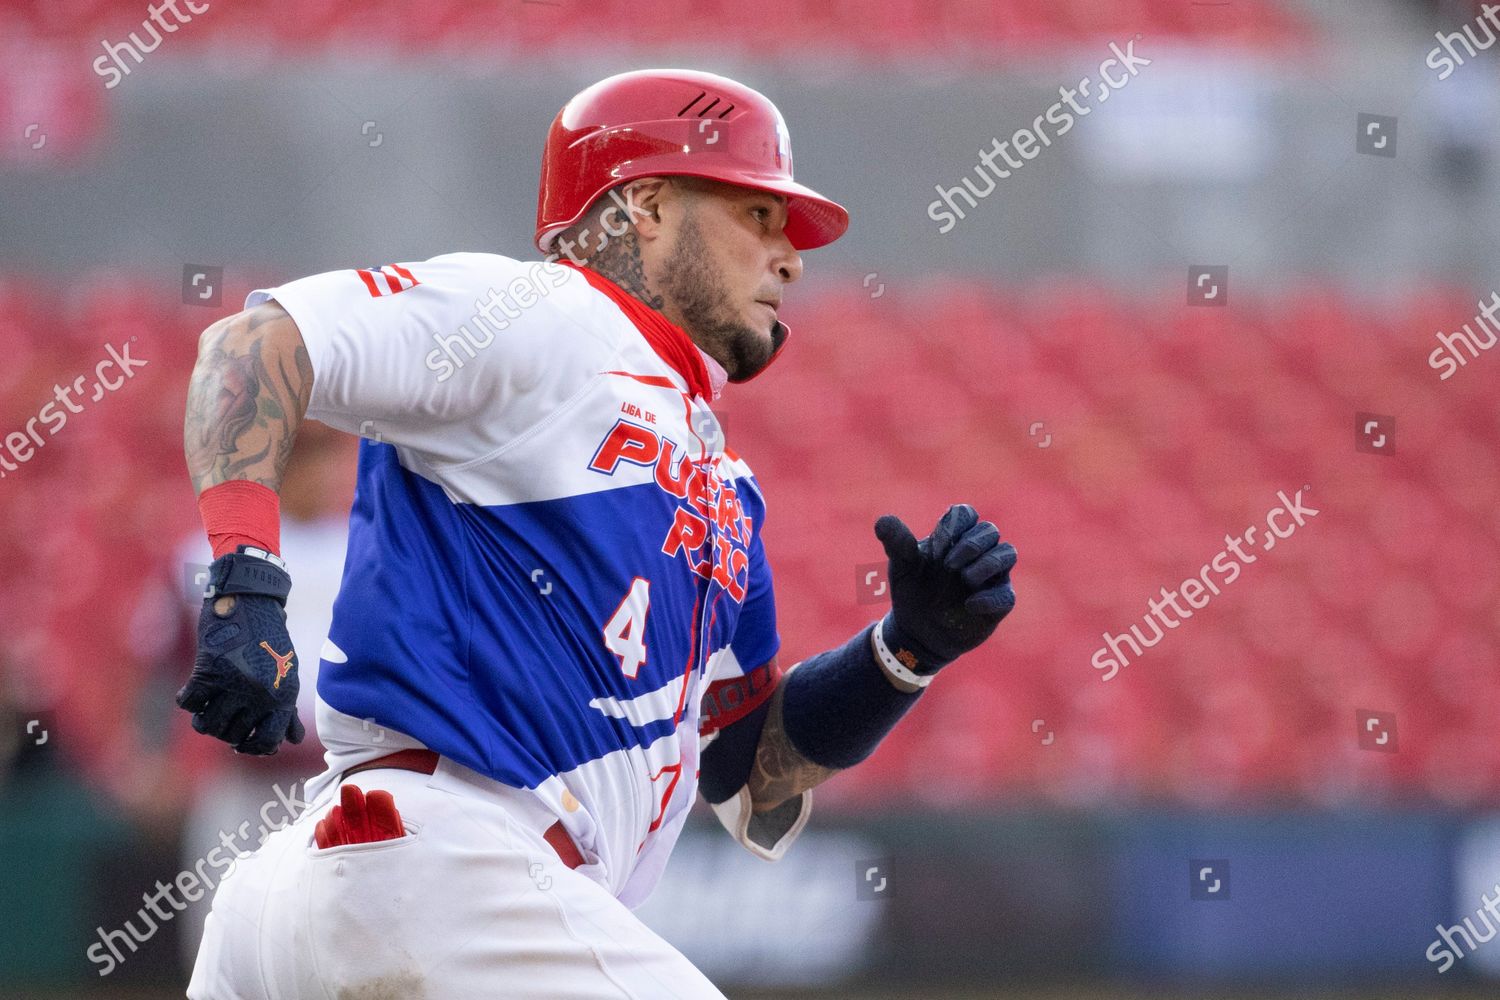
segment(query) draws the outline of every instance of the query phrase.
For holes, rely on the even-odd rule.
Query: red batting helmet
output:
[[[620,183],[647,176],[690,175],[781,194],[789,200],[785,234],[796,250],[812,249],[833,242],[847,230],[848,212],[841,206],[793,180],[790,142],[784,119],[774,104],[759,92],[727,78],[705,72],[661,69],[626,72],[595,83],[571,99],[552,121],[543,155],[535,242],[541,252],[548,254],[557,235],[578,221],[595,200]]]

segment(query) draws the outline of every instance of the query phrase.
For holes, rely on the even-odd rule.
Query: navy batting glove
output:
[[[931,674],[984,642],[1016,604],[1009,574],[1018,557],[1013,544],[1000,541],[1000,532],[992,522],[980,522],[974,507],[962,503],[949,508],[930,535],[919,542],[898,516],[887,514],[878,520],[874,529],[888,556],[892,610],[880,625],[886,645],[917,674]]]
[[[194,730],[227,742],[240,754],[273,755],[284,738],[297,745],[306,735],[295,710],[299,688],[294,649],[286,627],[284,605],[292,583],[279,557],[243,546],[217,559],[210,567],[210,579],[198,625],[198,650],[192,675],[176,697],[177,705],[191,713]],[[233,605],[225,615],[215,611],[216,601],[233,596]]]

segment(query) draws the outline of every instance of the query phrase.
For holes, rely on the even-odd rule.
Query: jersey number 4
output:
[[[603,636],[606,647],[620,659],[623,672],[629,679],[635,679],[647,656],[644,634],[646,619],[650,604],[649,591],[650,583],[647,579],[635,577],[628,592],[603,629]]]

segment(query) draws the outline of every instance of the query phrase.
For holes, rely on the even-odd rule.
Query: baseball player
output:
[[[328,769],[308,782],[305,813],[237,863],[218,888],[188,993],[193,1000],[350,997],[722,997],[693,965],[631,914],[657,882],[697,792],[747,851],[778,860],[808,821],[813,786],[868,757],[944,666],[984,641],[1013,606],[1014,548],[968,504],[953,505],[922,541],[892,514],[873,528],[889,559],[890,612],[840,645],[784,669],[780,662],[772,574],[762,538],[767,505],[747,462],[726,444],[710,408],[725,386],[760,374],[785,348],[789,330],[777,317],[785,288],[803,273],[800,252],[834,242],[848,227],[846,209],[793,180],[789,137],[779,110],[762,94],[720,75],[657,69],[613,76],[578,93],[554,119],[544,153],[535,243],[547,262],[475,253],[317,275],[250,294],[244,311],[205,330],[190,387],[185,432],[187,459],[214,554],[194,670],[176,699],[199,731],[252,755],[298,740],[298,662],[282,612],[294,570],[278,557],[277,485],[300,421],[307,417],[363,437],[345,569],[317,676],[317,726]]]

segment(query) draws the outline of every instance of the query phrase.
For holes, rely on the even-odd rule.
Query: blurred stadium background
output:
[[[677,64],[736,76],[779,102],[792,132],[798,177],[851,208],[850,234],[806,258],[806,278],[786,296],[794,340],[775,370],[720,400],[729,442],[755,465],[768,497],[767,535],[788,662],[837,643],[879,612],[875,518],[888,510],[929,526],[951,501],[971,501],[1019,546],[1018,609],[992,644],[943,675],[872,760],[820,788],[812,826],[779,866],[751,859],[700,810],[659,892],[639,911],[734,997],[1495,996],[1500,945],[1477,942],[1441,974],[1428,947],[1466,918],[1481,940],[1500,873],[1500,521],[1500,356],[1477,353],[1444,381],[1427,358],[1500,288],[1500,56],[1479,3],[1131,0],[818,0],[197,2],[138,64],[118,45],[153,42],[145,0],[9,0],[0,28],[0,436],[22,430],[66,383],[123,348],[147,366],[81,410],[0,480],[0,914],[0,995],[180,997],[203,901],[163,922],[106,977],[85,952],[274,795],[318,767],[317,750],[248,762],[195,735],[170,698],[187,674],[201,531],[179,444],[186,383],[200,331],[258,287],[321,271],[479,249],[528,258],[542,136],[559,106],[584,85],[623,69]],[[287,502],[299,634],[316,635],[341,564],[339,539],[352,492],[352,440],[308,432]],[[1318,514],[1109,680],[1090,662],[1103,637],[1142,622],[1148,606],[1298,489]],[[941,231],[927,206],[975,174],[981,150],[1023,128],[1129,41],[1146,65]]]

